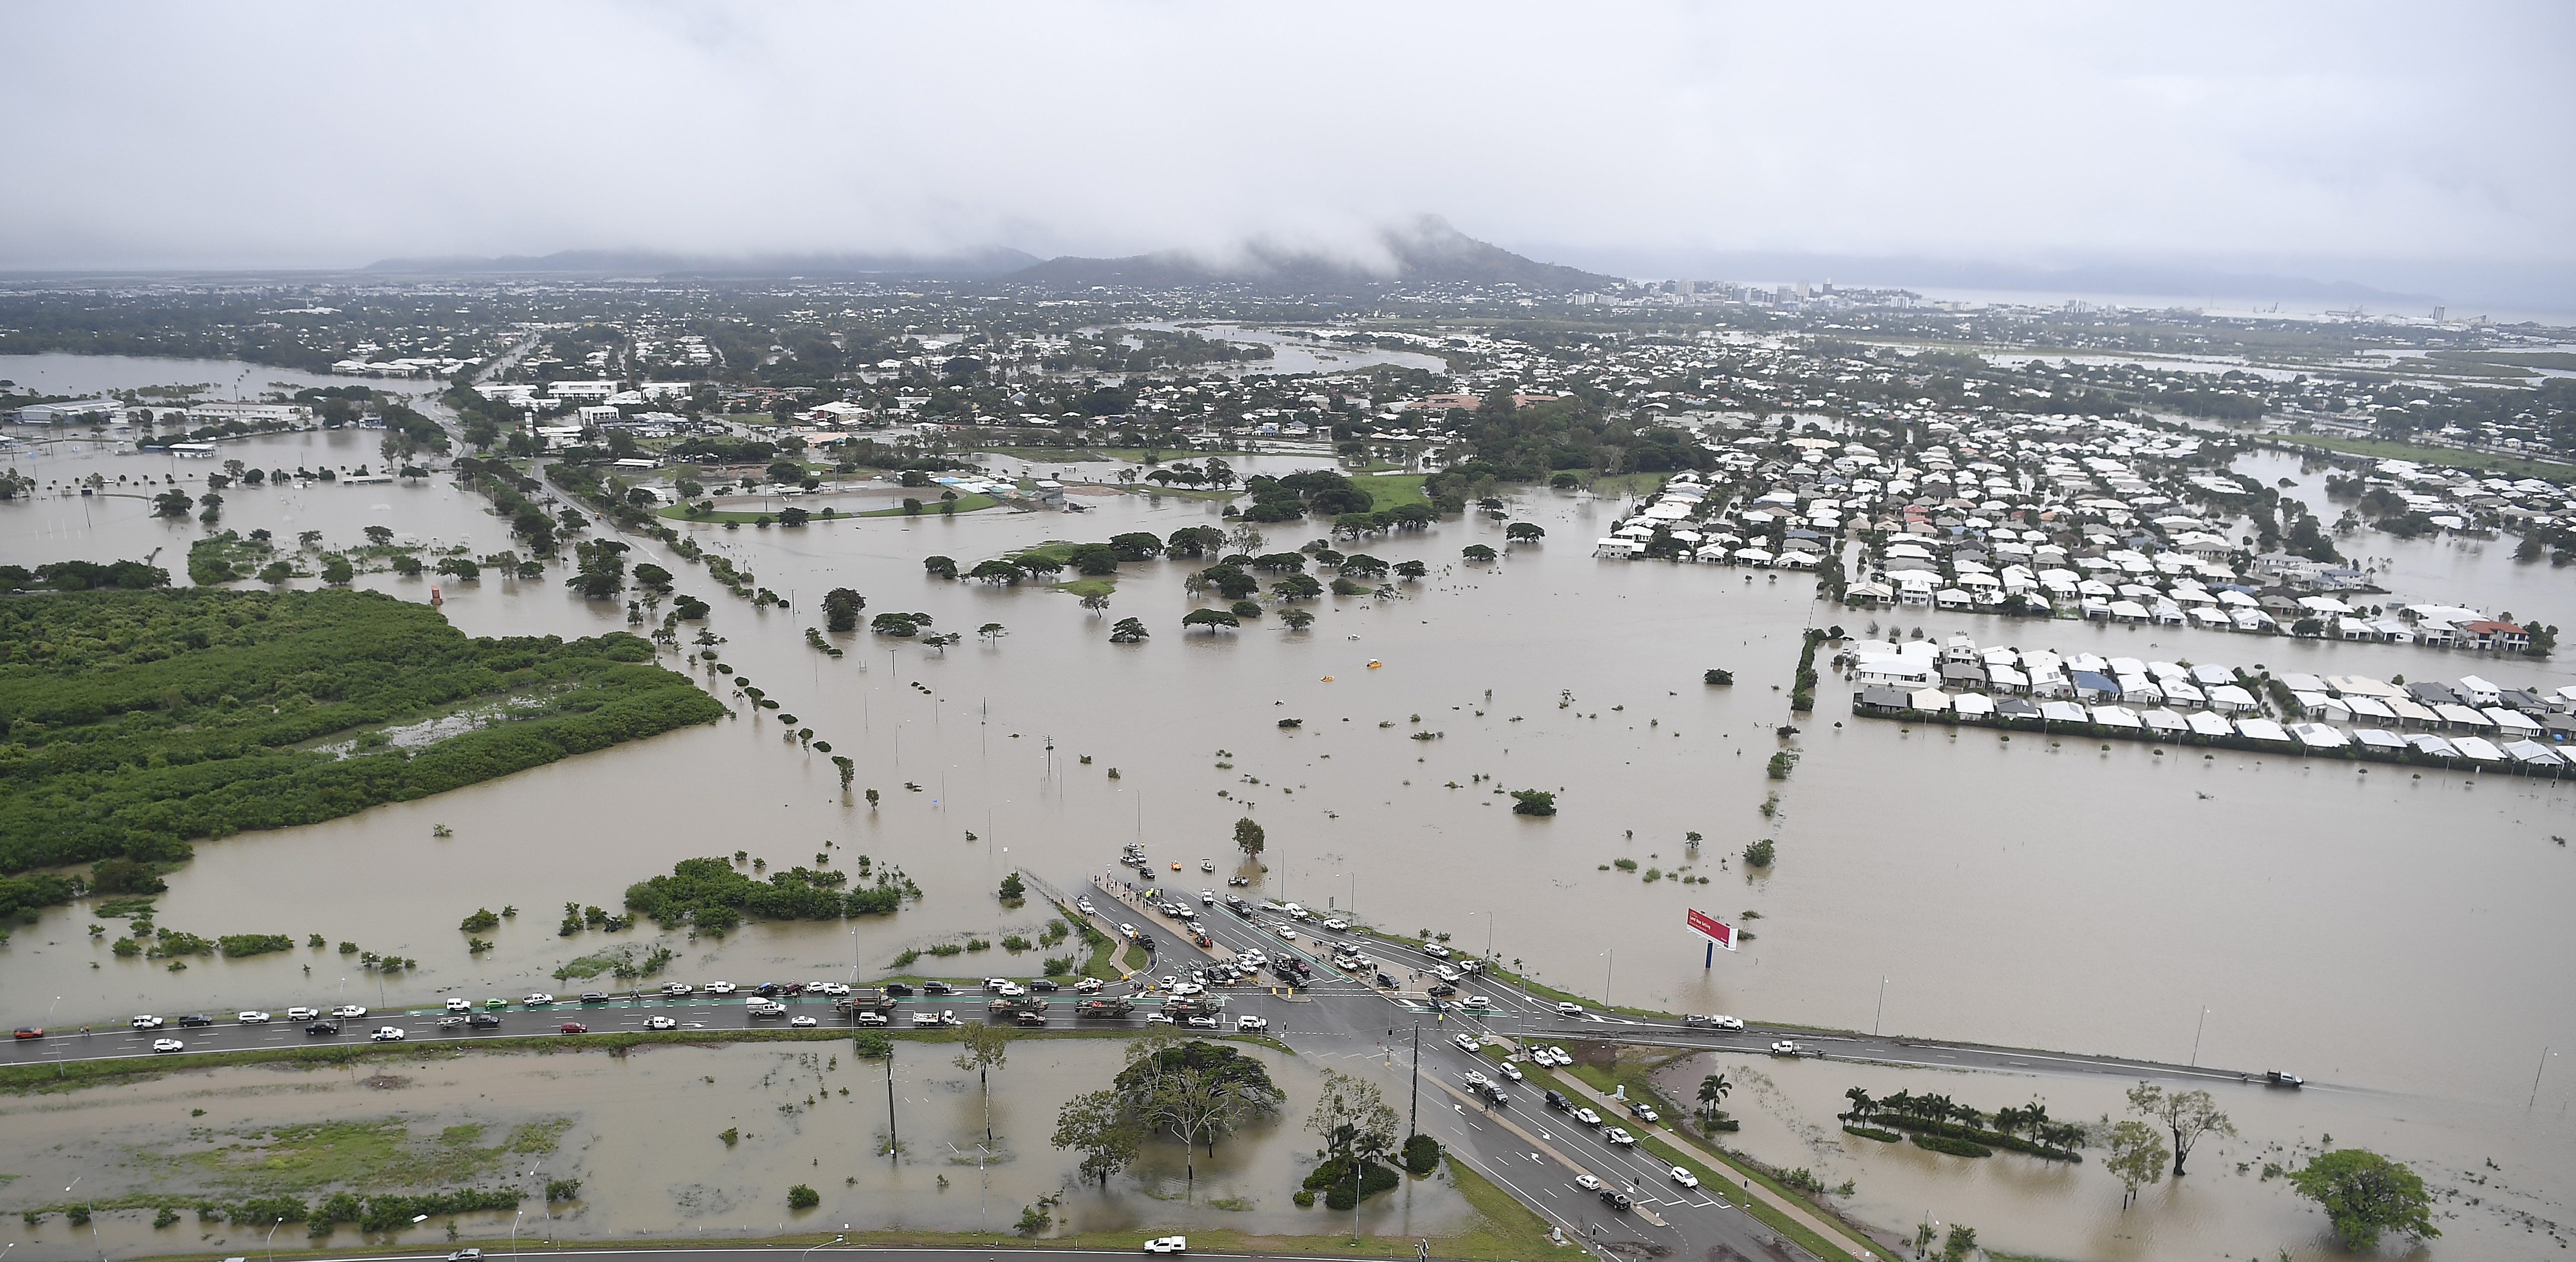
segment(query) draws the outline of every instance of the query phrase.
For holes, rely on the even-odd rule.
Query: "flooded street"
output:
[[[1059,592],[928,579],[925,554],[972,561],[1034,542],[1222,523],[1215,502],[1139,495],[1082,499],[1095,512],[870,519],[788,529],[691,529],[797,607],[759,611],[647,540],[635,549],[710,602],[723,657],[859,765],[854,794],[775,717],[752,714],[322,825],[203,842],[158,902],[160,923],[198,933],[311,933],[422,961],[381,993],[390,1003],[550,989],[563,962],[657,932],[554,934],[563,902],[617,907],[625,887],[690,856],[746,851],[783,866],[846,849],[904,867],[927,895],[892,918],[749,926],[721,940],[679,941],[678,980],[874,977],[903,949],[1041,925],[1043,904],[1006,912],[993,891],[1016,865],[1068,888],[1136,839],[1192,890],[1242,870],[1271,894],[1498,954],[1548,984],[1621,1004],[2306,1075],[2307,1093],[2219,1090],[2246,1136],[2229,1159],[2199,1158],[2184,1201],[2117,1212],[2118,1188],[2093,1164],[2067,1171],[1939,1158],[1910,1146],[1814,1159],[1857,1181],[1864,1218],[1973,1221],[1995,1246],[2109,1259],[2262,1251],[2323,1220],[2231,1163],[2326,1132],[2414,1162],[2437,1188],[2491,1156],[2534,1213],[2568,1222],[2576,1070],[2544,1049],[2576,1049],[2575,786],[2270,755],[2168,751],[1851,719],[1848,689],[1827,678],[1785,784],[1764,778],[1806,625],[1862,632],[1874,615],[1817,606],[1803,576],[1592,559],[1617,502],[1521,488],[1514,515],[1549,532],[1489,567],[1457,560],[1468,543],[1503,546],[1502,523],[1467,519],[1361,546],[1432,570],[1395,600],[1324,599],[1312,631],[1183,632],[1185,561],[1123,566],[1106,617]],[[520,1062],[498,1083],[446,1061],[410,1090],[465,1104],[489,1092],[496,1122],[549,1109],[540,1072],[577,1074],[594,1172],[584,1233],[774,1231],[790,1167],[821,1158],[827,1219],[881,1117],[882,1087],[779,1129],[774,1156],[704,1144],[750,1088],[692,1093],[701,1071],[736,1085],[766,1049]],[[200,962],[181,973],[111,955],[84,903],[49,910],[0,949],[0,987],[21,1022],[121,1024],[131,1013],[275,1007],[379,990],[328,950]],[[1876,621],[1996,643],[2323,672],[2576,684],[2576,667],[2411,648],[1907,610]],[[367,524],[498,552],[507,526],[443,475],[416,485],[227,490],[224,528],[317,531],[344,546]],[[114,494],[0,503],[0,561],[157,557],[177,575],[200,528]],[[1003,1224],[1069,1166],[1038,1137],[1113,1045],[1059,1042],[1011,1063],[1016,1160],[993,1171],[992,1221]],[[2461,545],[2387,541],[2407,590],[2553,617],[2570,603],[2567,575]],[[548,577],[441,585],[446,616],[472,635],[587,635],[626,627],[622,608],[583,600]],[[1922,1072],[1807,1063],[1770,1068],[1782,1121],[1745,1103],[1745,1147],[1781,1165],[1809,1164],[1814,1126],[1851,1150],[1830,1119],[1845,1086],[1892,1089]],[[970,636],[944,653],[861,633],[833,660],[803,642],[833,586]],[[2118,1083],[1974,1076],[1938,1088],[1989,1109],[2041,1093],[2066,1118],[2116,1111]],[[264,466],[379,463],[376,434],[339,431],[226,442],[221,454]],[[88,474],[201,478],[214,462],[50,450],[17,463],[45,483]],[[942,1194],[846,1202],[920,1226],[973,1226],[971,1166]],[[1240,1145],[1264,1212],[1286,1204],[1286,1141]],[[1693,906],[1753,931],[1709,970],[1681,918]],[[2445,1223],[2431,1257],[2522,1257],[2502,1234]],[[509,903],[522,911],[469,958],[459,918]],[[1267,872],[1242,867],[1229,837],[1247,812],[1268,830]],[[954,973],[1035,972],[1036,954],[957,957]],[[1503,789],[1557,791],[1554,818],[1515,817]],[[1107,622],[1135,615],[1154,632],[1146,645],[1108,644]],[[1740,849],[1776,836],[1778,865],[1748,880]],[[358,584],[425,601],[431,584],[377,573]],[[668,1199],[692,1180],[711,1186],[700,1224]],[[1266,531],[1275,550],[1322,534],[1313,521]],[[1713,881],[1646,883],[1612,861]]]
[[[1295,1207],[1290,1198],[1314,1160],[1301,1128],[1321,1076],[1298,1058],[1255,1049],[1286,1098],[1277,1120],[1255,1123],[1196,1157],[1193,1184],[1177,1143],[1157,1141],[1106,1189],[1077,1182],[1080,1155],[1049,1144],[1058,1108],[1072,1095],[1106,1086],[1123,1063],[1124,1040],[1067,1038],[1013,1042],[1007,1065],[991,1074],[990,1116],[974,1075],[950,1064],[956,1045],[898,1043],[892,1076],[901,1161],[887,1159],[886,1063],[856,1060],[845,1041],[704,1047],[669,1045],[612,1053],[434,1055],[327,1069],[257,1066],[184,1072],[145,1082],[0,1101],[0,1122],[14,1136],[45,1134],[57,1142],[12,1160],[11,1174],[42,1190],[72,1183],[103,1200],[132,1196],[201,1197],[228,1204],[257,1195],[296,1194],[311,1204],[337,1150],[394,1153],[382,1166],[413,1177],[358,1189],[408,1192],[513,1186],[530,1192],[518,1221],[519,1242],[738,1237],[843,1228],[1007,1233],[1025,1205],[1061,1191],[1057,1231],[1126,1231],[1147,1225],[1300,1235],[1348,1226],[1348,1215]],[[262,1245],[270,1224],[201,1222],[193,1212],[161,1229],[140,1209],[98,1213],[99,1241],[113,1254],[245,1251]],[[1401,1237],[1445,1231],[1473,1217],[1465,1200],[1438,1180],[1414,1180],[1362,1205],[1362,1231]],[[507,1240],[513,1213],[442,1215],[397,1237],[417,1249],[443,1238],[449,1216],[465,1240]],[[16,1237],[41,1260],[90,1257],[91,1235],[55,1216]],[[791,1212],[786,1190],[801,1183],[822,1193],[815,1209]],[[543,1183],[577,1178],[578,1196],[547,1206]],[[305,1247],[304,1226],[289,1223],[277,1244]],[[335,1240],[345,1248],[360,1232],[344,1223]]]

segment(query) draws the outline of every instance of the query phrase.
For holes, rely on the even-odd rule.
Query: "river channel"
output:
[[[1433,570],[1399,598],[1319,601],[1312,631],[1182,632],[1184,562],[1126,566],[1105,618],[1058,592],[927,579],[923,555],[974,560],[1033,542],[1221,523],[1214,502],[1140,494],[1081,498],[1093,512],[870,519],[787,529],[696,530],[797,607],[757,612],[648,540],[636,548],[713,603],[723,656],[850,757],[881,805],[840,794],[832,767],[758,713],[317,826],[204,842],[159,902],[161,923],[199,933],[316,933],[422,961],[385,999],[572,989],[550,977],[569,958],[655,933],[554,935],[563,902],[615,905],[624,887],[689,856],[746,850],[775,864],[810,863],[826,843],[902,865],[928,894],[893,918],[765,926],[678,945],[681,980],[874,977],[904,948],[1033,929],[1044,913],[1001,909],[992,891],[1013,866],[1069,886],[1135,840],[1192,889],[1242,872],[1271,894],[1498,954],[1547,984],[1621,1004],[2307,1075],[2296,1109],[2454,1185],[2473,1149],[2537,1180],[2532,1212],[2566,1222],[2576,1071],[2547,1049],[2576,1049],[2574,785],[2229,752],[2212,756],[1858,720],[1829,676],[1785,784],[1764,778],[1805,625],[1872,620],[1817,605],[1800,577],[1592,559],[1618,502],[1524,488],[1513,512],[1549,533],[1491,566],[1458,561],[1465,544],[1503,545],[1501,524],[1468,519],[1366,546]],[[200,964],[181,974],[110,956],[79,906],[51,911],[0,949],[0,988],[20,1022],[120,1022],[132,1012],[271,1007],[380,988],[319,950]],[[1911,612],[1882,621],[2000,643],[2323,672],[2576,683],[2568,662],[2504,662],[2417,648]],[[352,541],[366,524],[499,551],[505,524],[441,476],[419,484],[230,490],[223,525]],[[0,560],[141,557],[178,569],[198,524],[150,519],[143,498],[108,496],[0,504]],[[623,611],[567,592],[559,575],[443,586],[446,616],[471,634],[591,634],[624,627]],[[2566,576],[2441,544],[2394,550],[2432,586],[2544,613],[2566,604]],[[1989,1212],[1988,1243],[2067,1256],[2181,1256],[2097,1247],[2119,1223],[2107,1175],[2085,1166],[2086,1199],[2035,1209],[2020,1234]],[[945,653],[857,633],[833,660],[802,640],[834,585],[970,635]],[[224,445],[254,465],[377,463],[373,433],[268,436]],[[52,449],[19,466],[50,482],[96,472],[201,479],[207,463]],[[1935,1165],[1881,1162],[1863,1195],[2008,1206]],[[2298,1140],[2253,1087],[2220,1089],[2257,1144]],[[1685,908],[1736,921],[1750,939],[1706,969]],[[524,910],[469,959],[458,919],[506,903]],[[1267,871],[1243,865],[1228,838],[1246,813],[1268,829]],[[1557,816],[1515,817],[1498,789],[1557,791]],[[2441,1257],[2514,1256],[2467,1230],[2432,1246]],[[1795,1136],[1748,1128],[1756,1155],[1801,1165]],[[1737,852],[1761,835],[1778,838],[1778,864],[1748,877]],[[1035,971],[999,951],[955,960],[958,973]],[[1144,618],[1150,643],[1109,645],[1108,619]],[[359,584],[426,601],[429,583],[371,574]],[[1955,1089],[1991,1109],[2020,1084]],[[2190,1198],[2127,1211],[2191,1220]],[[1271,531],[1274,548],[1321,533],[1311,525]],[[1631,875],[1616,859],[1712,883]],[[1734,670],[1731,689],[1703,685],[1708,667]],[[2273,1237],[2224,1241],[2269,1256]]]

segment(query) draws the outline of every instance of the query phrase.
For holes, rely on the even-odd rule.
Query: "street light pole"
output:
[[[2203,1006],[2195,1034],[2194,1046],[2190,1062],[2191,1066],[2196,1067],[2197,1061],[2197,1054],[2209,1009]]]
[[[1873,1037],[1879,1036],[1880,1026],[1883,1019],[1884,999],[1889,978],[1883,976],[1881,989],[1878,1000],[1877,1009],[1873,1024]]]
[[[273,1240],[275,1232],[282,1223],[282,1216],[278,1216],[272,1226],[271,1232],[267,1234],[266,1245],[269,1258],[273,1260]]]
[[[836,1235],[833,1239],[808,1248],[800,1253],[800,1262],[810,1255],[814,1250],[834,1244],[839,1244],[845,1241],[845,1236]]]
[[[886,1059],[886,1082],[888,1106],[889,1146],[890,1162],[899,1167],[899,1141],[896,1128],[895,1095],[892,1077],[893,1047],[890,1039]]]

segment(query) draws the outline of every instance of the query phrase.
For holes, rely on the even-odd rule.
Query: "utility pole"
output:
[[[1411,1119],[1409,1123],[1409,1135],[1420,1133],[1418,1124],[1419,1112],[1419,1023],[1417,1018],[1413,1027],[1413,1060],[1410,1066],[1412,1083],[1411,1088]]]

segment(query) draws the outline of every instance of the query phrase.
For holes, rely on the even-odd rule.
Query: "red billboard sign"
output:
[[[1717,946],[1731,951],[1736,950],[1735,935],[1731,926],[1716,920],[1699,911],[1693,909],[1686,912],[1686,925],[1691,931],[1710,940]]]

